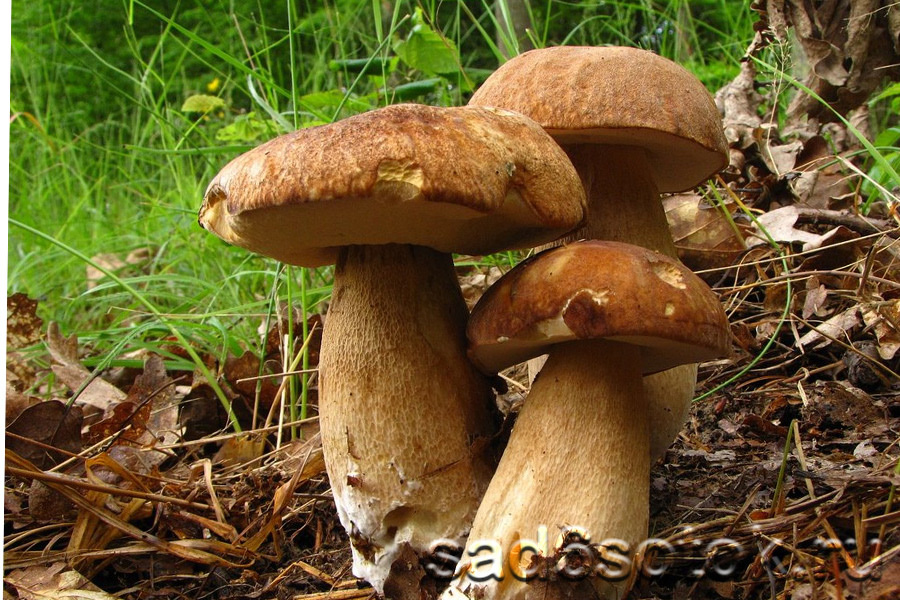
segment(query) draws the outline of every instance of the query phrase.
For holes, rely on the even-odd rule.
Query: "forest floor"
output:
[[[657,557],[662,573],[637,581],[634,598],[897,598],[900,591],[900,512],[894,497],[898,482],[900,283],[896,225],[885,218],[865,218],[836,206],[779,204],[775,197],[760,215],[777,238],[773,243],[703,251],[704,275],[727,306],[735,342],[734,357],[702,365],[698,393],[712,392],[694,403],[689,420],[667,455],[652,469],[651,533],[671,544]],[[5,521],[5,597],[166,598],[366,598],[372,590],[351,576],[348,540],[336,518],[313,417],[295,424],[296,440],[287,428],[280,443],[275,425],[238,435],[227,432],[224,411],[203,379],[193,373],[167,372],[159,357],[143,356],[144,369],[114,369],[95,379],[82,365],[76,338],[63,338],[54,326],[44,326],[34,314],[36,303],[20,296],[8,299],[11,344],[44,340],[50,356],[8,353]],[[242,421],[253,406],[258,359],[249,353],[218,366]],[[471,302],[500,274],[496,267],[464,267],[459,277]],[[15,387],[53,372],[50,402],[17,391]],[[499,399],[502,407],[522,402],[528,383],[520,370],[509,373],[511,391]],[[668,199],[674,230],[679,231],[671,206],[724,214],[702,206],[699,195]],[[261,406],[267,411],[276,399],[277,377],[262,385]],[[702,226],[708,239],[716,231],[714,218]],[[64,399],[79,390],[78,401],[67,411]],[[752,239],[753,223],[738,225]],[[690,237],[676,234],[683,249]]]

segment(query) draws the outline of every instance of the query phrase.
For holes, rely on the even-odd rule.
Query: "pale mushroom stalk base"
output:
[[[646,404],[641,388],[640,352],[635,346],[603,340],[581,340],[555,345],[518,418],[508,446],[476,516],[468,542],[467,553],[480,546],[484,539],[500,543],[504,560],[508,562],[510,549],[521,539],[537,540],[541,525],[547,528],[549,568],[556,566],[557,539],[563,527],[574,526],[587,533],[594,545],[615,537],[629,543],[629,556],[647,535],[649,507],[649,435]],[[578,582],[533,579],[529,583],[511,575],[506,562],[502,579],[478,583],[466,576],[468,559],[465,555],[456,572],[460,576],[442,598],[483,598],[487,600],[586,598],[621,598],[628,582],[613,582],[597,575]],[[512,562],[524,572],[532,562],[534,553],[523,554]],[[469,573],[478,565],[468,564]],[[476,575],[485,571],[479,566]]]
[[[351,246],[342,250],[336,266],[332,298],[325,325],[320,356],[320,424],[324,455],[340,519],[351,538],[354,574],[369,581],[381,594],[388,587],[392,598],[405,596],[391,587],[416,588],[421,571],[407,585],[390,581],[391,565],[410,548],[420,557],[428,553],[433,541],[444,538],[463,544],[480,500],[492,474],[494,465],[487,442],[495,430],[491,406],[492,396],[487,380],[472,367],[465,354],[465,325],[468,314],[449,255],[419,246],[388,245],[384,246]]]
[[[648,152],[640,147],[590,144],[564,144],[563,147],[579,174],[588,197],[588,218],[582,228],[545,247],[552,247],[581,239],[596,239],[622,242],[641,246],[677,259],[677,254],[657,187],[651,175],[653,171]],[[649,400],[651,420],[651,460],[655,461],[662,457],[677,435],[688,415],[696,384],[697,364],[686,364],[644,378],[644,388]],[[538,357],[528,362],[529,375],[532,380],[541,369],[545,358]]]

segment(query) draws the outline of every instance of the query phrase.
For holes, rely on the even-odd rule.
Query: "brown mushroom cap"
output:
[[[582,223],[586,202],[580,179],[563,151],[539,126],[526,117],[504,110],[477,107],[441,108],[418,105],[395,105],[358,115],[329,125],[295,131],[272,140],[234,159],[213,179],[206,192],[199,216],[201,225],[229,242],[288,263],[310,266],[334,263],[340,246],[403,243],[427,246],[440,251],[481,254],[512,248],[523,248],[551,241]]]
[[[698,362],[729,355],[730,337],[726,316],[716,296],[701,279],[675,260],[650,250],[622,243],[591,240],[551,249],[524,261],[495,283],[474,307],[468,325],[469,354],[475,364],[485,372],[492,373],[546,352],[554,344],[573,340],[608,339],[641,346],[644,373],[652,373],[682,364]]]
[[[678,64],[647,51],[624,47],[570,47],[562,46],[529,51],[509,60],[488,78],[470,99],[470,105],[503,107],[527,115],[539,123],[562,145],[593,143],[642,146],[649,151],[660,192],[675,192],[691,189],[727,165],[727,145],[719,114],[711,95],[698,79]]]

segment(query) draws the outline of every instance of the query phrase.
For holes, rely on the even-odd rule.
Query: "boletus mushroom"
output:
[[[685,191],[698,185],[727,165],[727,143],[713,98],[700,81],[684,68],[649,51],[625,47],[572,47],[562,46],[529,51],[510,60],[493,73],[472,96],[469,105],[501,107],[523,113],[541,124],[566,151],[579,173],[588,197],[588,217],[583,227],[560,239],[557,244],[580,239],[609,240],[635,244],[673,257],[677,255],[660,199],[660,193]],[[687,414],[695,388],[696,365],[690,364],[646,378],[645,393],[655,398],[652,428],[666,428],[651,450],[652,461],[660,457],[678,433]],[[540,360],[529,364],[533,376],[540,367]]]
[[[648,401],[642,390],[642,376],[688,362],[697,362],[728,355],[730,338],[726,316],[715,294],[698,277],[676,260],[646,249],[616,242],[582,241],[543,252],[524,261],[498,280],[474,306],[468,327],[469,355],[482,372],[492,373],[546,352],[548,360],[532,387],[510,435],[510,440],[475,518],[454,586],[443,597],[501,600],[532,598],[618,598],[625,592],[631,554],[646,537],[649,511],[650,432]],[[581,545],[574,574],[570,543],[573,532]],[[613,572],[599,556],[612,552],[621,558]]]
[[[462,544],[496,463],[486,443],[496,430],[491,389],[485,377],[473,369],[466,356],[465,327],[468,313],[457,282],[450,252],[478,254],[548,242],[579,225],[584,215],[584,193],[571,163],[549,136],[531,120],[504,110],[477,107],[437,108],[419,105],[394,105],[323,126],[300,130],[277,138],[232,160],[208,186],[200,213],[200,224],[227,241],[291,264],[311,267],[335,263],[333,291],[323,333],[319,367],[319,413],[324,455],[340,520],[351,537],[354,573],[390,597],[418,596],[419,580],[425,576],[416,561],[429,553],[436,539]]]

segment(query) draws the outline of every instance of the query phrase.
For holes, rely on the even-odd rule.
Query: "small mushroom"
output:
[[[496,430],[490,386],[466,358],[465,327],[468,314],[454,271],[451,252],[478,254],[548,242],[579,225],[584,215],[584,194],[571,163],[548,135],[529,119],[507,111],[475,107],[443,108],[397,104],[327,125],[286,134],[232,160],[209,185],[200,212],[200,224],[225,240],[288,263],[310,267],[335,263],[333,294],[324,327],[319,366],[319,410],[323,451],[340,519],[351,538],[354,574],[368,580],[381,594],[387,586],[404,586],[389,580],[393,563],[408,564],[410,555],[424,557],[437,539],[462,543],[496,463],[486,443]]]
[[[557,244],[580,239],[612,240],[639,245],[675,258],[676,252],[659,196],[661,192],[685,191],[698,185],[728,164],[727,143],[713,98],[699,80],[678,64],[645,50],[623,47],[560,47],[531,50],[508,61],[487,79],[470,100],[470,105],[501,107],[523,113],[541,124],[566,151],[579,173],[588,196],[588,217],[584,227],[559,240]],[[687,365],[646,378],[645,390],[653,399],[653,429],[666,428],[654,439],[651,461],[661,457],[682,426],[695,390],[696,365]],[[540,369],[540,360],[529,364],[532,375]]]
[[[556,565],[565,558],[567,532],[575,532],[592,553],[618,539],[608,547],[628,558],[647,535],[649,504],[649,407],[641,385],[641,376],[688,362],[698,362],[729,354],[730,338],[725,313],[707,285],[677,261],[646,249],[616,242],[584,241],[546,251],[518,265],[493,285],[473,309],[468,328],[470,358],[488,374],[546,352],[550,355],[520,411],[505,452],[477,513],[454,587],[444,596],[492,599],[621,597],[627,584],[598,571],[603,565],[588,558],[583,581],[566,583],[567,572],[531,579],[521,576],[542,562]],[[486,578],[492,565],[481,550],[499,546],[504,562],[501,577]],[[547,548],[522,552],[522,540],[538,540],[544,527]],[[586,580],[594,588],[585,596]]]

